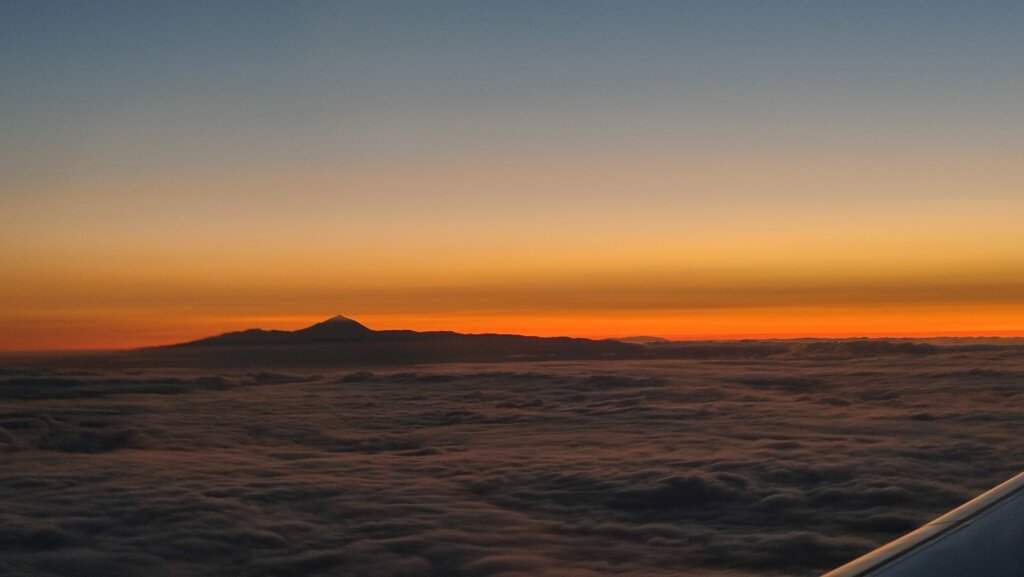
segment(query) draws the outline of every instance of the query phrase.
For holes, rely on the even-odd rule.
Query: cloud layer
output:
[[[1019,471],[1024,456],[1017,434],[1023,421],[1024,357],[1011,351],[982,349],[943,354],[807,360],[798,358],[439,366],[409,372],[292,374],[109,373],[10,369],[0,374],[0,575],[279,575],[398,576],[815,575],[899,535]]]

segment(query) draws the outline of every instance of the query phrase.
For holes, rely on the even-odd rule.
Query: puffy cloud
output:
[[[0,383],[0,575],[178,575],[499,576],[816,575],[897,536],[1016,472],[1024,453],[1016,434],[1024,419],[1015,402],[1024,391],[1024,358],[999,350],[968,350],[946,355],[915,349],[906,354],[816,359],[783,355],[771,358],[451,365],[397,371],[292,373],[4,370]]]

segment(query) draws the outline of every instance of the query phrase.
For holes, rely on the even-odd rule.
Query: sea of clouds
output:
[[[371,372],[268,373],[171,371],[92,372],[12,368],[0,371],[0,575],[123,576],[550,576],[817,575],[898,536],[1023,469],[1024,353],[980,350],[945,354],[869,356],[856,358],[582,362],[439,366]]]

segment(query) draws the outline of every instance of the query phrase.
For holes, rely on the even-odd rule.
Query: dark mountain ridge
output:
[[[250,356],[258,356],[265,361],[308,362],[313,364],[350,363],[389,364],[433,362],[570,359],[635,358],[643,352],[643,346],[615,341],[565,337],[542,337],[500,334],[466,334],[448,331],[373,330],[352,319],[339,315],[315,325],[292,331],[250,329],[168,346],[145,349],[150,354],[185,352],[214,355],[222,359],[243,359]]]
[[[377,332],[356,321],[338,314],[329,319],[305,328],[293,331],[252,329],[228,333],[170,346],[175,347],[247,346],[333,343],[350,342],[370,338]]]
[[[125,351],[67,354],[59,356],[28,356],[23,359],[0,358],[0,363],[34,365],[45,362],[53,365],[111,367],[200,367],[234,369],[373,367],[470,362],[606,360],[724,360],[739,361],[791,357],[827,361],[893,355],[915,356],[972,352],[985,352],[995,355],[1021,355],[1024,349],[1019,343],[936,344],[897,339],[825,339],[625,342],[613,339],[602,340],[566,337],[544,337],[503,334],[467,334],[448,331],[374,330],[354,320],[339,315],[308,327],[292,331],[253,329],[234,332],[178,344]]]

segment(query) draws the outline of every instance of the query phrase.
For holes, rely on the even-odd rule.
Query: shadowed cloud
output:
[[[1005,350],[978,349],[954,354],[907,354],[813,360],[788,354],[772,358],[453,365],[369,371],[222,372],[7,369],[0,376],[0,576],[212,575],[571,576],[626,575],[810,576],[848,560],[912,528],[1015,472],[1024,456],[1015,434],[1023,420],[1011,401],[1020,398],[1024,359]]]

